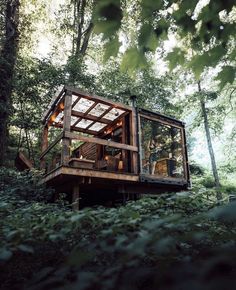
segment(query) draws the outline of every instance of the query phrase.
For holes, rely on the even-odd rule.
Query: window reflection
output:
[[[141,139],[142,151],[142,165],[143,173],[163,177],[171,177],[180,178],[184,177],[183,157],[182,142],[181,129],[155,121],[151,120],[141,117],[141,125],[142,135]]]

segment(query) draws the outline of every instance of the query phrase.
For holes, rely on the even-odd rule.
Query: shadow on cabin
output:
[[[53,99],[50,106],[43,119],[42,153],[40,159],[41,167],[45,172],[44,182],[55,188],[57,192],[66,192],[74,202],[75,208],[79,208],[79,199],[81,205],[96,204],[104,200],[114,200],[126,197],[133,198],[146,193],[160,193],[166,191],[175,191],[186,189],[189,184],[189,173],[187,157],[184,124],[180,121],[160,114],[110,101],[94,95],[90,95],[72,87],[64,87],[60,93]]]

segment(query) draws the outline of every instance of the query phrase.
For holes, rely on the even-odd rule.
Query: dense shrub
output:
[[[151,198],[143,198],[137,201],[128,202],[126,206],[114,208],[97,207],[84,209],[79,212],[72,212],[70,207],[66,207],[34,201],[30,202],[18,191],[19,197],[15,203],[10,190],[10,181],[3,186],[6,191],[0,194],[0,228],[1,236],[0,245],[1,285],[2,289],[36,289],[100,289],[104,290],[143,289],[208,289],[212,290],[225,289],[235,281],[234,274],[236,270],[236,254],[235,250],[236,232],[235,228],[236,216],[236,204],[232,203],[227,206],[215,208],[215,191],[200,188],[196,188],[192,193],[170,194],[164,194]]]
[[[200,175],[198,176],[204,175],[206,170],[200,165],[194,162],[192,162],[189,164],[190,174],[198,175],[196,176]]]
[[[42,176],[40,171],[35,170],[20,172],[8,168],[0,167],[0,194],[5,195],[7,194],[7,198],[18,200],[33,201],[46,201],[51,199],[53,191],[49,189],[46,190],[44,185],[40,183]]]
[[[224,185],[223,184],[222,189],[226,194],[231,195],[235,195],[236,197],[236,186],[228,184],[229,185]]]

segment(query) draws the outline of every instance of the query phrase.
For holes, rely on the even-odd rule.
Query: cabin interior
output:
[[[114,102],[95,95],[88,94],[72,87],[64,87],[52,101],[49,108],[45,113],[43,119],[42,152],[40,159],[40,165],[45,174],[44,181],[55,188],[57,192],[72,191],[72,200],[80,199],[83,194],[90,193],[90,197],[95,196],[95,191],[110,195],[113,193],[130,194],[155,193],[171,190],[179,190],[187,188],[189,184],[189,175],[184,124],[180,121],[160,114]]]

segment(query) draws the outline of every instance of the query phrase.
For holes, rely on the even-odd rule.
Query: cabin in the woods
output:
[[[133,100],[133,105],[129,106],[106,99],[92,94],[88,94],[76,88],[65,86],[57,96],[53,99],[49,108],[45,113],[43,119],[42,152],[40,157],[41,169],[45,171],[44,182],[55,188],[56,192],[67,192],[78,207],[78,200],[83,203],[83,197],[87,196],[96,201],[105,194],[110,195],[132,195],[150,193],[156,193],[186,189],[189,184],[189,174],[184,123],[173,118],[136,107]]]

